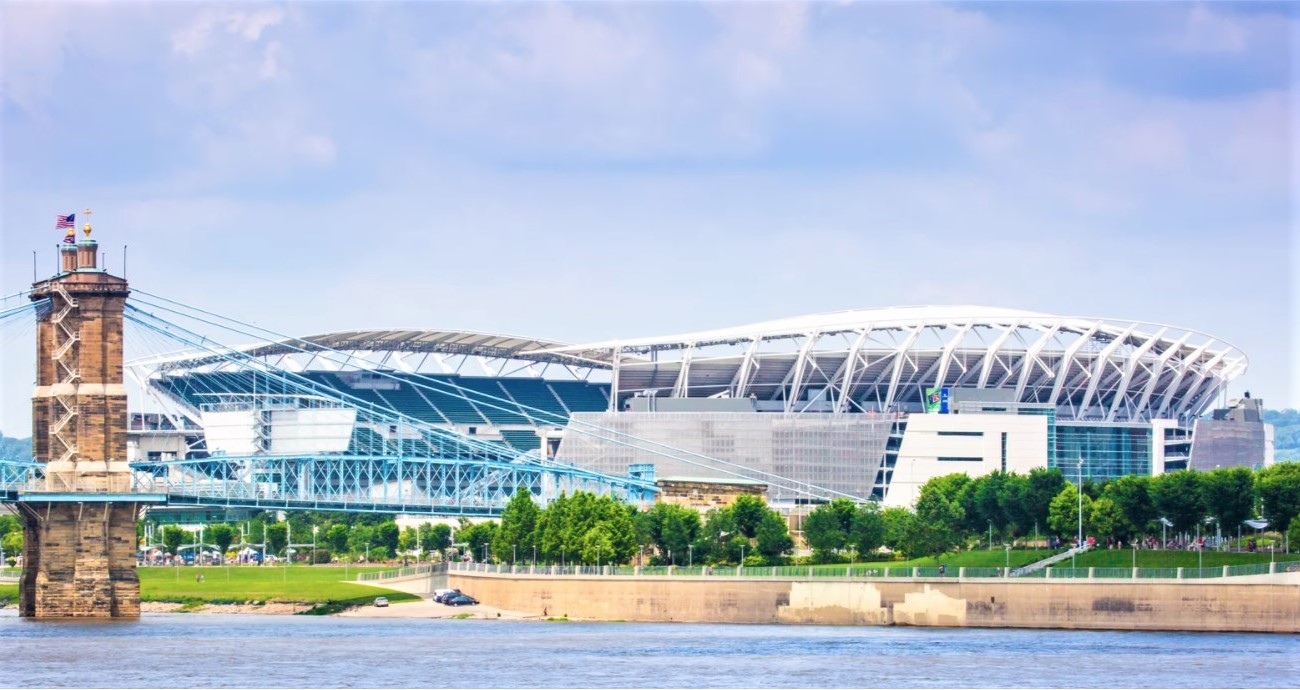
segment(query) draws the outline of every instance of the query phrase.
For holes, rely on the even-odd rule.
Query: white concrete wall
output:
[[[1026,473],[1033,469],[1047,466],[1047,417],[1033,415],[964,414],[914,414],[909,417],[890,485],[884,500],[885,506],[910,506],[914,504],[921,487],[933,477],[962,472],[974,477],[1004,469],[1009,472]],[[1003,432],[1007,438],[1006,467],[1003,467],[1001,441]],[[973,461],[957,461],[939,460],[943,457],[979,458]],[[964,432],[972,435],[949,435],[942,432]]]

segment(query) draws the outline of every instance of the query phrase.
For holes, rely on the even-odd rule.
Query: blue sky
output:
[[[21,288],[31,275],[31,249],[52,265],[53,215],[91,206],[105,248],[130,244],[130,280],[141,288],[286,332],[389,326],[465,328],[577,341],[684,331],[829,310],[911,304],[970,303],[1170,323],[1215,334],[1247,351],[1252,367],[1233,392],[1249,389],[1272,406],[1300,406],[1300,303],[1296,140],[1300,21],[1295,6],[1221,3],[789,4],[409,3],[393,4],[3,3],[0,245],[5,293]],[[29,370],[7,366],[0,431],[25,426]]]

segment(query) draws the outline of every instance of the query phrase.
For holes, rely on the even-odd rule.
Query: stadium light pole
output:
[[[1077,458],[1077,478],[1078,484],[1076,487],[1078,506],[1078,530],[1075,554],[1072,558],[1072,568],[1077,566],[1077,557],[1078,549],[1083,547],[1083,533],[1082,492],[1083,488],[1082,483],[1082,459],[1080,454]]]

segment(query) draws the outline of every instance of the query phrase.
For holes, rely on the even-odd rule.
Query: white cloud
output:
[[[217,39],[213,34],[219,29],[223,29],[228,34],[241,38],[247,42],[257,42],[266,29],[282,24],[286,14],[278,8],[263,8],[252,11],[211,9],[202,11],[189,23],[172,34],[172,48],[174,52],[190,57],[194,57],[209,50]]]

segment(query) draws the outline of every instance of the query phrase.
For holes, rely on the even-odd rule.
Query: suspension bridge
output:
[[[61,245],[59,273],[0,300],[0,346],[36,336],[32,458],[0,460],[0,502],[17,506],[25,521],[21,615],[39,617],[138,615],[135,522],[141,509],[158,506],[398,513],[435,516],[494,517],[521,488],[543,505],[563,493],[591,492],[642,505],[654,498],[653,465],[635,465],[620,477],[556,461],[544,452],[523,450],[413,416],[382,396],[330,384],[320,376],[259,356],[259,347],[303,354],[338,371],[356,366],[352,354],[319,342],[291,337],[134,288],[97,266],[98,248],[87,223],[85,239]],[[612,444],[708,469],[711,474],[760,481],[814,498],[831,498],[841,493],[580,421],[564,414],[442,378],[379,368],[366,372],[377,380],[393,379],[423,395],[469,400],[476,409],[506,411],[539,426],[562,427],[565,435],[592,435]],[[128,385],[135,396],[156,396],[176,369],[202,373],[208,389],[195,392],[186,413],[200,421],[203,441],[169,457],[128,457]],[[180,414],[168,413],[172,429],[186,425]],[[251,340],[263,346],[237,347],[225,343]]]

